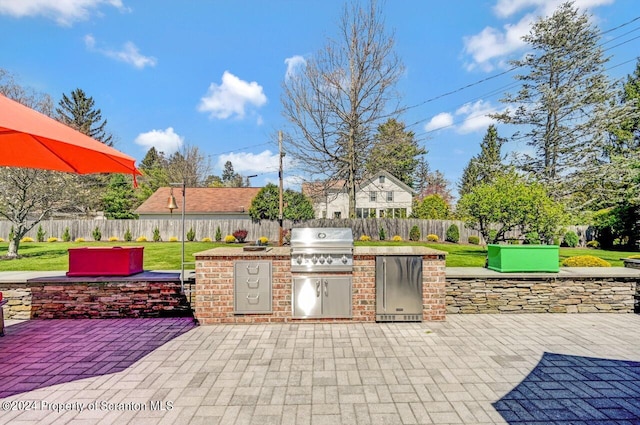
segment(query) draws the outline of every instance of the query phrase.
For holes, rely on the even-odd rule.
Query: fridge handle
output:
[[[324,296],[327,297],[328,297],[328,283],[326,279],[324,281],[323,279],[324,289]]]
[[[386,313],[386,300],[387,290],[386,286],[387,286],[386,265],[386,258],[383,258],[382,264],[383,272],[382,270],[383,278],[383,309]]]

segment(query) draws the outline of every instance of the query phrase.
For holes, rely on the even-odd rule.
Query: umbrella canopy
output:
[[[123,173],[135,176],[141,174],[135,166],[135,159],[118,151],[26,106],[0,95],[0,166],[44,169],[82,174],[99,173]]]

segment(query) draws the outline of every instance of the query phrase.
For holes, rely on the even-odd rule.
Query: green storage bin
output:
[[[508,245],[488,244],[488,268],[495,271],[502,272],[559,272],[559,245]]]

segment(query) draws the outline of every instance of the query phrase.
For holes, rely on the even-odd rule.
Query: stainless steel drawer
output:
[[[236,314],[268,313],[272,313],[272,278],[271,274],[272,266],[270,261],[261,261],[239,260],[234,263],[234,310]]]

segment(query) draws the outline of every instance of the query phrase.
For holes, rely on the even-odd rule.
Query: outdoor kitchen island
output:
[[[422,246],[385,246],[381,247],[354,247],[350,267],[345,270],[327,271],[326,267],[320,271],[297,271],[298,257],[292,254],[293,247],[267,247],[262,250],[245,250],[241,247],[222,247],[196,253],[196,282],[192,302],[195,318],[203,325],[225,323],[306,322],[376,322],[376,258],[387,257],[418,257],[422,259],[422,315],[416,320],[437,321],[445,319],[445,253]],[[321,310],[312,310],[312,306],[300,306],[301,298],[306,293],[312,297],[323,297]]]

